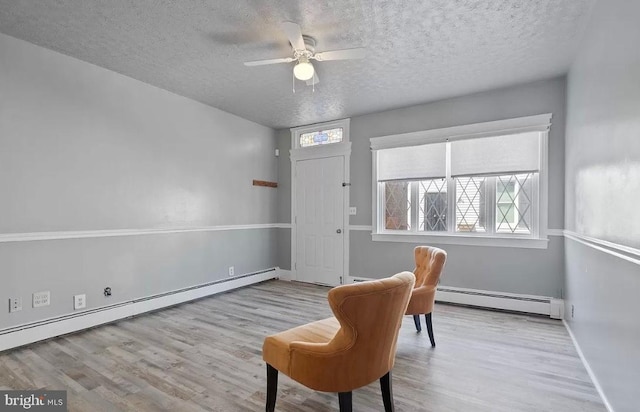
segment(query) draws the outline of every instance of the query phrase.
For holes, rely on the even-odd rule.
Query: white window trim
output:
[[[477,235],[473,236],[458,234],[437,235],[428,233],[422,234],[398,232],[400,233],[378,233],[372,232],[372,241],[418,243],[422,243],[456,245],[477,246],[506,247],[545,249],[548,247],[549,239],[522,237],[513,234],[509,237],[497,236],[485,236]]]
[[[487,122],[371,138],[370,143],[372,154],[372,240],[377,241],[420,243],[425,242],[462,245],[535,248],[545,249],[548,245],[547,230],[548,220],[548,134],[551,123],[552,113]],[[538,224],[533,226],[538,230],[531,235],[522,236],[515,234],[506,235],[494,234],[485,237],[481,234],[472,235],[457,233],[438,234],[430,233],[401,232],[391,233],[380,229],[381,225],[379,212],[384,206],[378,192],[377,169],[377,150],[411,146],[450,141],[522,133],[534,131],[541,132],[540,157],[540,170],[538,180],[538,204],[536,217]],[[450,212],[447,216],[454,216]]]
[[[542,132],[548,132],[552,113],[539,115],[487,122],[437,129],[377,137],[370,138],[371,150],[421,145],[431,143],[460,140],[473,138],[488,137],[537,131]]]

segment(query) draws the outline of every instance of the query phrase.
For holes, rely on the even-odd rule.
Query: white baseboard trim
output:
[[[5,329],[0,331],[0,352],[28,344],[74,332],[163,308],[228,291],[278,277],[278,272],[276,267],[263,271],[191,287],[107,306],[61,316]]]
[[[545,315],[549,316],[554,319],[563,319],[564,315],[564,300],[543,296],[519,294],[445,286],[439,286],[436,295],[436,302],[452,303],[484,308],[507,310],[511,311]],[[348,277],[349,283],[373,280],[372,278],[360,277]]]
[[[278,268],[278,277],[280,280],[287,281],[292,281],[292,271]]]
[[[563,323],[568,332],[570,337],[579,356],[586,370],[605,406],[609,412],[615,412],[608,400],[598,380],[589,363],[585,357],[575,336],[566,320],[563,320]]]

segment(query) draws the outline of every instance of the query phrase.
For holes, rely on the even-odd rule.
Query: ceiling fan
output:
[[[291,22],[282,22],[281,27],[287,36],[293,50],[293,56],[289,57],[263,60],[249,61],[244,63],[245,66],[257,66],[282,63],[287,63],[296,62],[293,68],[293,75],[298,79],[307,83],[307,85],[314,85],[318,83],[319,79],[312,63],[311,60],[321,61],[355,59],[360,59],[365,57],[366,48],[359,48],[345,49],[321,52],[315,52],[316,41],[313,37],[302,34],[299,24]]]

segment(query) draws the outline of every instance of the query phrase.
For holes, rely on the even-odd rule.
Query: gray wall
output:
[[[354,117],[351,121],[351,138],[353,146],[351,161],[351,204],[358,207],[358,215],[351,218],[351,224],[370,225],[372,221],[371,216],[371,165],[370,138],[374,137],[454,126],[547,113],[553,113],[552,125],[549,135],[549,228],[563,228],[564,158],[565,103],[565,78],[557,78],[520,85],[389,111]]]
[[[553,296],[559,294],[559,288],[562,283],[563,251],[562,237],[551,237],[548,249],[504,248],[450,245],[435,245],[446,250],[448,255],[445,272],[441,281],[442,285],[493,291],[498,291],[546,296]],[[360,231],[352,231],[350,235],[350,264],[352,276],[362,276],[376,278],[381,278],[402,270],[414,271],[413,247],[423,244],[372,241],[370,232]]]
[[[372,221],[371,193],[372,187],[370,137],[424,130],[553,112],[552,125],[549,135],[549,228],[562,228],[563,219],[564,141],[564,130],[565,78],[557,78],[400,109],[355,117],[351,122],[352,155],[351,160],[351,205],[358,207],[358,215],[351,218],[351,224],[370,225]],[[441,281],[443,285],[526,294],[560,297],[562,291],[562,243],[552,239],[547,250],[492,247],[454,246],[433,244],[452,253]],[[350,270],[352,276],[381,277],[395,271],[412,269],[412,250],[415,244],[405,243],[372,242],[369,236],[352,232],[351,253]],[[462,261],[455,262],[456,257]]]
[[[640,220],[636,217],[640,198],[640,46],[640,1],[616,0],[596,4],[580,51],[568,75],[566,165],[566,228],[580,234],[636,248],[640,247]],[[567,313],[571,314],[571,305],[575,310],[574,317],[567,320],[612,407],[618,412],[638,410],[638,385],[640,381],[640,299],[640,266],[566,238],[566,267]]]
[[[118,74],[4,35],[0,37],[0,234],[113,229],[140,229],[270,223],[277,222],[277,190],[252,186],[252,179],[277,180],[276,137],[271,129]],[[87,293],[89,308],[218,279],[227,275],[227,266],[236,265],[236,275],[276,266],[276,229],[251,230],[25,242],[0,242],[0,301],[6,303],[9,297],[22,296],[24,311],[12,315],[0,309],[0,328],[72,312],[72,294]],[[30,305],[31,293],[50,289],[52,306],[34,309]],[[112,286],[114,294],[109,300],[101,295],[103,287]]]
[[[97,307],[165,292],[228,277],[228,266],[234,266],[236,274],[249,273],[276,266],[275,260],[277,245],[275,229],[252,229],[228,231],[158,234],[154,235],[0,243],[0,270],[2,274],[2,289],[0,294],[4,303],[11,296],[23,296],[23,311],[7,314],[5,303],[0,314],[0,326],[6,327],[73,312],[73,295],[86,293],[88,307]],[[51,291],[51,306],[31,309],[31,293],[44,290]],[[108,298],[104,297],[103,289],[108,286],[112,288],[114,294]]]
[[[291,139],[291,134],[289,129],[278,130],[276,135],[277,141],[277,146],[280,151],[280,155],[278,161],[278,187],[277,192],[278,214],[278,223],[291,224],[291,163],[290,159]],[[283,269],[287,270],[291,270],[291,231],[288,229],[278,229],[278,266]]]
[[[358,214],[350,219],[351,225],[372,225],[372,188],[370,138],[380,136],[553,112],[552,126],[549,136],[549,228],[558,229],[563,227],[565,98],[565,78],[561,77],[532,83],[389,111],[353,117],[351,121],[351,206],[357,206]],[[510,248],[437,245],[452,253],[442,280],[443,285],[517,293],[560,297],[562,293],[563,243],[557,238],[551,238],[548,250]],[[350,243],[350,275],[379,278],[402,270],[413,269],[413,243],[372,242],[370,232],[352,231]],[[290,146],[290,133],[282,130],[278,135],[280,147]],[[280,193],[278,202],[290,202],[289,194]],[[290,181],[290,177],[280,168],[280,181]]]

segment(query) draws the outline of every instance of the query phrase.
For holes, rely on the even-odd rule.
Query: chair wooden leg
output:
[[[380,383],[383,400],[385,412],[394,412],[394,408],[392,388],[391,379],[391,370],[386,374],[380,378]]]
[[[339,394],[338,392],[339,402],[339,411],[342,412],[352,412],[352,392],[340,392]]]
[[[433,333],[432,320],[432,313],[425,314],[425,316],[428,334],[431,342],[432,347],[436,346]]]
[[[421,332],[421,326],[420,319],[420,315],[413,315],[414,322],[418,333]]]
[[[266,412],[274,412],[275,408],[276,398],[277,392],[278,374],[278,370],[271,366],[272,365],[267,364],[267,383],[266,406]]]

